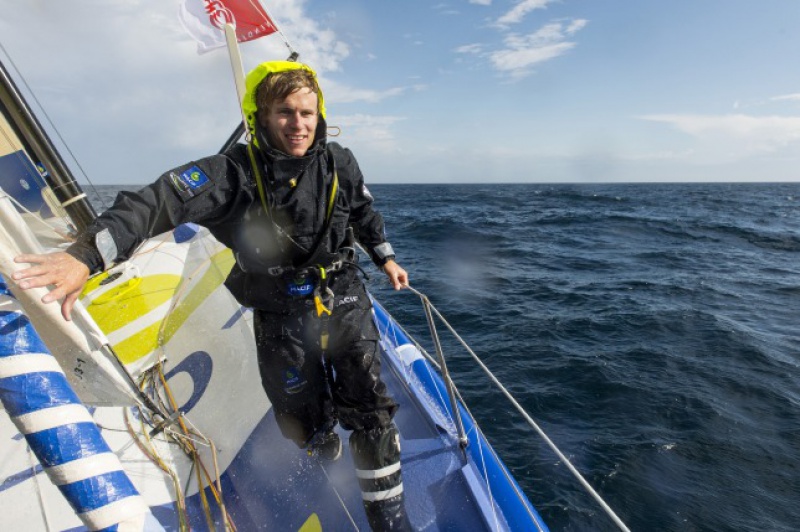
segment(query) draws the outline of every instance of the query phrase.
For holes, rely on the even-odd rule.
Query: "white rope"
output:
[[[529,424],[545,441],[589,493],[599,504],[620,529],[626,532],[630,532],[630,530],[573,465],[517,401],[474,352],[434,306],[430,303],[430,307],[442,322],[473,358],[481,368],[526,420]],[[408,285],[403,285],[421,297],[427,297]]]

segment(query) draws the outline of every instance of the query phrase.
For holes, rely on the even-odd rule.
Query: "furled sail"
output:
[[[25,307],[29,318],[52,353],[56,354],[69,381],[81,399],[90,406],[138,404],[139,393],[132,380],[113,354],[104,335],[81,306],[77,305],[71,322],[66,322],[60,315],[58,305],[41,303],[41,298],[49,290],[42,288],[25,291],[18,288],[11,278],[12,273],[25,265],[14,263],[14,257],[22,253],[43,253],[41,241],[54,248],[67,243],[71,227],[65,220],[52,214],[61,211],[65,201],[58,200],[46,185],[35,162],[43,158],[29,152],[25,147],[45,146],[50,140],[35,133],[42,128],[31,117],[26,103],[3,67],[0,89],[0,182],[0,271],[17,300]],[[81,208],[79,219],[88,217],[93,214],[89,208]],[[20,200],[14,200],[4,189],[12,189],[25,194],[15,194]],[[36,227],[39,234],[35,234],[31,227]]]

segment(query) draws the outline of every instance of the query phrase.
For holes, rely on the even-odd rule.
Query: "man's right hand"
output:
[[[40,300],[46,304],[62,299],[61,312],[65,320],[70,321],[72,308],[80,295],[89,277],[90,272],[88,266],[66,252],[54,252],[46,254],[25,254],[15,257],[14,262],[19,263],[30,263],[30,267],[16,271],[11,277],[24,290],[52,285],[56,286]]]

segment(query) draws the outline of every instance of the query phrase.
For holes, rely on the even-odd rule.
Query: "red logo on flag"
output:
[[[213,26],[221,30],[224,30],[224,25],[229,23],[231,24],[235,24],[234,18],[232,13],[222,2],[213,0],[205,0],[205,9],[209,16],[209,20]]]
[[[216,28],[223,29],[225,24],[229,23],[235,25],[238,42],[247,42],[268,35],[278,30],[263,8],[257,0],[204,0],[205,10],[209,17],[209,22]]]

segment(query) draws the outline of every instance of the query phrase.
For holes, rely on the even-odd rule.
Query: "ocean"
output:
[[[800,222],[800,184],[490,184],[484,185],[370,185],[401,265],[408,269],[411,285],[425,294],[628,526],[639,531],[800,530]],[[495,388],[462,347],[440,326],[449,369],[479,425],[552,530],[612,530],[616,528],[545,443]],[[370,267],[369,289],[420,343],[433,352],[419,298],[408,291],[394,292],[376,269]],[[108,206],[119,187],[99,186],[97,192]]]

